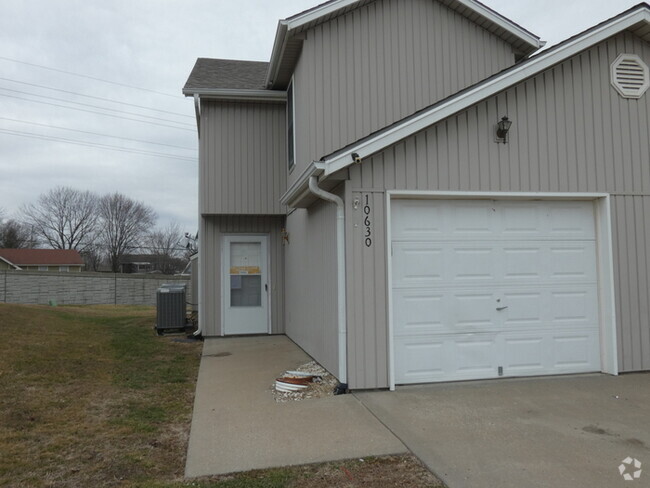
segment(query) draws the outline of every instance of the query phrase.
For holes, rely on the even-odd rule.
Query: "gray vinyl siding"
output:
[[[536,76],[396,144],[359,165],[350,168],[350,179],[346,184],[348,238],[347,259],[350,267],[348,293],[348,326],[350,357],[349,381],[352,388],[387,387],[388,351],[383,339],[388,336],[386,320],[387,281],[385,239],[385,190],[568,192],[602,192],[611,194],[615,292],[619,367],[621,371],[650,370],[650,327],[649,323],[650,277],[650,92],[638,100],[621,98],[610,84],[610,64],[622,52],[638,54],[650,65],[650,45],[632,34],[623,33],[580,54]],[[363,244],[364,227],[361,206],[356,211],[351,204],[356,196],[362,201],[369,194],[372,204],[372,219],[376,245],[369,248]],[[505,114],[513,121],[508,145],[494,143],[494,125]]]
[[[212,102],[203,100],[201,110],[201,135],[200,139],[199,202],[200,214],[284,214],[286,210],[278,201],[286,189],[286,112],[285,103]]]
[[[229,234],[269,234],[270,258],[270,287],[271,325],[273,334],[284,333],[284,258],[281,231],[284,226],[284,216],[238,216],[210,216],[201,218],[199,231],[200,241],[199,267],[201,268],[199,280],[201,284],[200,289],[201,301],[199,316],[204,336],[216,336],[222,334],[221,317],[221,241],[223,236]]]
[[[297,209],[287,217],[287,230],[289,234],[289,243],[284,246],[286,263],[286,334],[337,378],[339,374],[338,365],[338,346],[336,242],[336,206],[331,203],[319,201],[307,210]]]
[[[308,163],[367,135],[514,64],[514,54],[509,44],[438,2],[429,0],[378,0],[306,31],[303,50],[295,70],[294,81],[296,116],[296,167],[290,176],[295,178]]]

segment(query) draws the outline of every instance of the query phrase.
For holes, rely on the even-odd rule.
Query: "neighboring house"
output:
[[[173,274],[181,272],[187,265],[187,261],[179,258],[156,254],[134,254],[130,255],[123,255],[119,261],[119,268],[121,273],[154,273]]]
[[[48,271],[65,272],[78,272],[82,271],[85,265],[83,260],[78,251],[74,250],[38,249],[0,249],[0,270]]]
[[[602,371],[610,374],[650,369],[650,97],[648,93],[650,54],[650,5],[643,3],[556,46],[535,55],[544,44],[534,35],[475,0],[333,0],[279,22],[270,63],[199,58],[182,92],[194,98],[200,137],[199,198],[200,227],[199,284],[199,323],[204,336],[283,332],[352,389],[383,388],[410,383]]]

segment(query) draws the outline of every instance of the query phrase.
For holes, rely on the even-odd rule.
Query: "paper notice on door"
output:
[[[261,274],[261,268],[258,266],[232,266],[230,269],[230,275],[240,275],[257,274]]]

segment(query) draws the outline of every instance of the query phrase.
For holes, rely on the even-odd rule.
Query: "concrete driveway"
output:
[[[460,383],[398,388],[397,392],[361,392],[354,395],[450,488],[479,487],[517,488],[552,487],[588,488],[626,486],[650,487],[650,374],[631,374],[615,377],[599,374],[564,377],[536,378]],[[628,482],[619,473],[619,464],[629,456],[643,463],[641,477]],[[634,474],[635,469],[628,466],[624,473]]]

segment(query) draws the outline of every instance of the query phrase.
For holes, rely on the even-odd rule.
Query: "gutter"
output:
[[[346,303],[346,274],[345,251],[345,223],[344,202],[339,196],[325,191],[318,186],[318,177],[314,175],[309,177],[309,190],[316,196],[322,199],[336,204],[337,208],[337,230],[336,234],[337,246],[337,291],[338,313],[338,344],[339,366],[339,380],[341,384],[338,390],[347,390],[347,329],[346,312],[347,308]]]
[[[197,88],[185,90],[182,92],[186,96],[200,97],[204,99],[230,100],[239,101],[256,101],[283,102],[287,99],[286,91],[282,90],[256,89],[236,89],[214,88]]]

